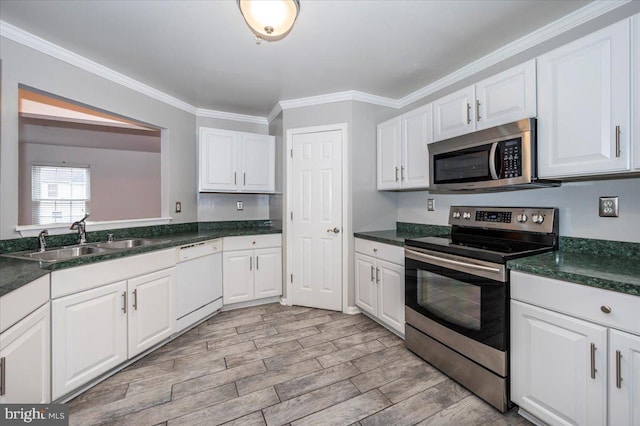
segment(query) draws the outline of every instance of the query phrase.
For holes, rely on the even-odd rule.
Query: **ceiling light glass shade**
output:
[[[238,5],[245,21],[251,30],[256,36],[256,40],[276,41],[285,37],[291,30],[297,18],[300,6],[298,0],[238,0]]]

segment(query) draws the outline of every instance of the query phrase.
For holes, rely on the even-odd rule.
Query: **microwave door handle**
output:
[[[491,146],[489,157],[489,168],[492,180],[498,180],[499,176],[496,169],[496,164],[498,159],[496,156],[501,154],[498,148],[498,142],[494,142]]]

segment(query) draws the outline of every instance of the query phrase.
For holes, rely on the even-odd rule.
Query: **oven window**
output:
[[[418,270],[417,289],[417,303],[431,313],[448,322],[470,330],[481,331],[481,287],[469,284],[447,277],[422,270]]]

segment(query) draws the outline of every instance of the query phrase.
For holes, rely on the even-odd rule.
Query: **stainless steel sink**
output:
[[[137,239],[130,239],[120,240],[109,242],[98,243],[94,245],[99,248],[116,249],[125,249],[132,248],[154,244],[162,242],[161,240],[153,239],[145,239],[139,238]]]
[[[40,252],[21,252],[5,254],[2,256],[31,260],[48,262],[52,262],[71,259],[110,252],[111,250],[104,248],[83,245],[81,246],[68,247]]]

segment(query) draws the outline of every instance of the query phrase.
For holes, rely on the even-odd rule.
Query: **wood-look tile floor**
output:
[[[401,339],[363,315],[350,315],[316,309],[269,304],[219,313],[207,321],[70,401],[70,423],[74,425],[170,425],[350,425],[524,425],[529,423],[512,411],[503,415],[406,349]]]

